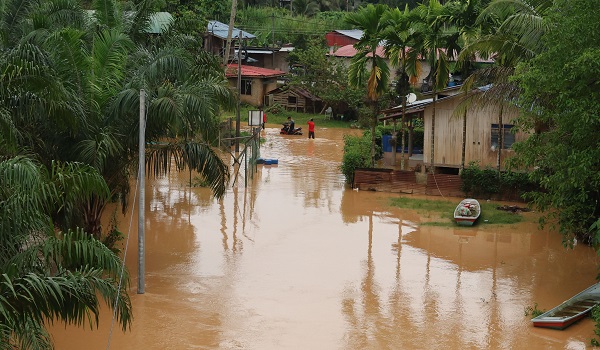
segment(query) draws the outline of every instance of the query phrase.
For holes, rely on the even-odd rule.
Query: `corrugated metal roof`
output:
[[[352,30],[335,30],[335,32],[339,33],[346,36],[350,37],[357,40],[360,40],[363,35],[363,31],[362,30],[354,29]]]
[[[207,28],[207,32],[224,40],[226,40],[228,36],[229,25],[223,23],[215,20],[208,22]],[[254,35],[234,27],[233,26],[232,33],[232,40],[237,40],[239,36],[240,30],[241,32],[242,39],[253,39],[257,37]]]
[[[261,78],[276,77],[285,75],[286,73],[282,71],[270,69],[259,67],[245,65],[241,65],[241,77],[257,77]],[[230,64],[227,66],[226,75],[228,77],[237,77],[237,72],[238,64]]]

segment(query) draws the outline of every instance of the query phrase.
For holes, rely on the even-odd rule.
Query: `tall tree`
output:
[[[401,170],[404,170],[405,164],[405,135],[406,119],[405,115],[406,107],[406,96],[410,91],[409,75],[417,75],[416,69],[417,59],[417,55],[408,55],[408,51],[413,43],[414,37],[414,30],[410,16],[408,5],[406,5],[405,10],[401,12],[398,8],[387,11],[382,20],[385,27],[383,35],[385,39],[385,51],[389,58],[392,65],[401,68],[398,80],[396,82],[396,91],[401,98],[402,107],[401,128],[400,126],[401,138]],[[392,156],[392,165],[395,165],[396,155],[396,151],[397,133],[395,129],[396,123],[394,118],[394,128]],[[412,69],[409,73],[408,69],[409,65]]]
[[[355,86],[360,86],[366,83],[367,89],[367,99],[372,106],[371,133],[372,142],[371,147],[371,167],[375,166],[375,149],[376,137],[375,130],[378,120],[379,109],[378,102],[380,96],[388,89],[389,75],[389,68],[383,57],[378,56],[377,49],[382,39],[384,24],[382,17],[388,8],[383,5],[374,5],[370,4],[356,12],[348,14],[346,21],[354,27],[363,31],[363,36],[354,46],[357,50],[357,54],[352,58],[349,73],[349,79],[351,84]]]
[[[432,114],[430,139],[430,145],[431,149],[429,162],[430,164],[430,171],[434,173],[435,155],[435,120],[437,92],[446,87],[449,80],[450,68],[450,59],[457,57],[460,50],[459,33],[456,27],[451,24],[449,11],[437,0],[431,0],[426,4],[421,4],[414,11],[418,17],[414,24],[415,30],[418,34],[415,41],[415,49],[421,52],[426,58],[430,64],[431,70],[428,78],[433,88],[432,95],[433,99],[432,106]]]
[[[99,296],[113,309],[124,331],[131,325],[131,306],[127,291],[128,279],[127,272],[121,270],[121,262],[117,255],[90,235],[80,230],[62,232],[54,226],[50,214],[76,206],[81,198],[100,195],[108,197],[108,189],[102,177],[91,167],[82,164],[53,162],[51,171],[27,157],[15,157],[0,163],[0,253],[0,349],[52,349],[52,341],[46,329],[48,322],[61,322],[82,326],[89,322],[90,327],[99,324]]]
[[[104,6],[98,6],[91,19],[74,2],[62,1],[37,7],[33,1],[28,6],[11,6],[22,2],[16,1],[8,3],[3,14],[4,23],[12,23],[3,27],[7,41],[0,64],[4,73],[0,102],[21,134],[20,148],[28,148],[45,160],[82,161],[94,167],[105,177],[111,191],[111,198],[127,199],[130,173],[136,169],[140,90],[144,89],[148,95],[147,140],[155,142],[167,138],[174,140],[163,147],[155,146],[152,150],[151,164],[158,173],[166,171],[174,154],[177,166],[193,168],[206,177],[217,195],[222,195],[229,174],[227,168],[211,146],[218,119],[219,107],[227,103],[232,96],[222,71],[215,60],[194,54],[185,48],[193,46],[185,36],[168,33],[150,43],[132,28],[143,28],[149,17],[143,13],[149,8],[141,2],[134,17],[123,16],[115,2],[103,1]],[[101,238],[100,219],[107,200],[91,197],[88,203],[82,203],[74,217],[80,219],[72,223]],[[57,21],[33,21],[32,18],[49,18]],[[72,16],[57,15],[61,9]],[[34,23],[41,28],[30,28],[28,23]],[[203,69],[208,63],[214,69]]]
[[[528,61],[543,51],[542,36],[547,29],[547,23],[543,23],[544,16],[548,14],[552,1],[548,0],[516,0],[506,1],[494,0],[480,13],[475,24],[480,28],[479,34],[469,35],[459,58],[459,65],[463,65],[477,56],[486,58],[493,57],[495,62],[493,66],[475,71],[466,79],[461,90],[470,95],[464,102],[460,113],[464,113],[466,119],[466,111],[472,104],[479,108],[484,106],[498,112],[499,137],[496,169],[500,170],[502,161],[501,157],[503,146],[503,112],[515,108],[514,102],[520,97],[520,88],[512,79],[515,68],[519,63]],[[477,90],[473,87],[489,84],[489,88]]]
[[[542,185],[543,191],[530,193],[529,197],[538,208],[545,212],[545,219],[556,219],[565,243],[572,244],[576,240],[595,244],[599,243],[600,193],[600,115],[598,105],[600,98],[600,36],[600,23],[597,19],[600,14],[600,10],[593,0],[555,0],[545,19],[548,29],[541,39],[545,49],[529,62],[521,64],[517,72],[522,94],[520,102],[522,116],[517,122],[522,131],[537,130],[527,140],[515,146],[518,164],[529,169],[531,178]],[[595,231],[589,228],[595,223]]]

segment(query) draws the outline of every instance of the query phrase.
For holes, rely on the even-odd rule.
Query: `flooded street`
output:
[[[317,126],[315,141],[305,136],[281,136],[275,127],[266,130],[260,156],[279,159],[279,165],[261,166],[246,188],[241,177],[222,200],[214,200],[207,188],[188,188],[189,173],[172,173],[168,179],[146,181],[146,294],[137,294],[137,211],[134,215],[126,260],[132,279],[130,287],[134,316],[132,330],[124,334],[116,324],[111,330],[111,312],[103,310],[99,329],[81,329],[55,324],[52,333],[57,349],[296,349],[300,350],[385,349],[583,349],[589,346],[595,324],[588,318],[563,331],[534,328],[523,310],[537,304],[539,309],[548,310],[594,283],[598,259],[593,249],[577,245],[574,250],[564,250],[559,233],[538,230],[533,213],[525,213],[529,220],[516,225],[498,226],[481,224],[471,228],[421,226],[420,212],[390,207],[388,198],[402,195],[346,189],[340,169],[344,134],[357,130],[321,129]],[[120,231],[129,233],[130,216],[120,218]],[[456,203],[461,199],[434,197]]]

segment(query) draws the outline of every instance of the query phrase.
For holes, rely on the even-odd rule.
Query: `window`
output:
[[[288,103],[291,104],[296,104],[297,102],[297,97],[295,96],[288,96]]]
[[[515,141],[515,135],[511,131],[514,125],[507,124],[503,124],[503,149],[510,149]],[[497,149],[499,144],[498,135],[499,137],[499,129],[498,124],[491,124],[491,144],[492,148]]]
[[[240,94],[243,95],[252,95],[252,80],[248,79],[242,79],[241,82],[241,89]]]

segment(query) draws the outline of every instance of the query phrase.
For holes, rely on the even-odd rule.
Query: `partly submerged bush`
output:
[[[352,184],[354,179],[354,173],[357,168],[361,168],[368,167],[370,163],[370,148],[371,146],[370,137],[349,135],[344,135],[344,153],[341,166],[341,170],[345,177],[347,183]]]

